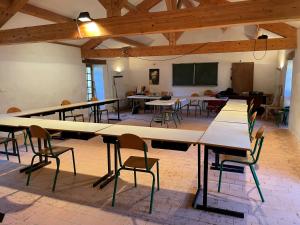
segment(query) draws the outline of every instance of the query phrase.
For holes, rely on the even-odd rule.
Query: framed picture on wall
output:
[[[159,69],[149,69],[149,84],[152,85],[158,85],[159,83]]]

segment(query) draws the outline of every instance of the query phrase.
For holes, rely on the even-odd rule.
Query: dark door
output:
[[[250,63],[232,63],[232,77],[231,75],[232,83],[232,87],[234,91],[234,92],[239,93],[253,91],[253,87],[254,67],[254,63],[252,62],[248,62]]]

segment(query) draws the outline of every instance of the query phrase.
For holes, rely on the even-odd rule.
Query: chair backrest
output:
[[[127,133],[129,134],[124,134],[119,137],[118,136],[119,146],[121,148],[126,148],[138,150],[144,151],[147,150],[146,145],[146,143],[139,137],[133,134],[131,134]]]
[[[252,98],[249,103],[249,106],[254,105],[254,98]]]
[[[256,140],[254,148],[252,152],[252,154],[254,157],[254,165],[259,159],[259,158],[263,144],[264,140],[264,127],[260,127],[258,131],[256,132],[255,139]],[[255,157],[255,155],[256,151],[257,153]]]
[[[118,146],[119,160],[120,164],[122,167],[122,162],[121,157],[120,148],[125,148],[143,151],[144,153],[145,165],[147,170],[149,170],[148,164],[147,153],[148,150],[147,145],[144,141],[144,140],[137,136],[136,135],[127,133],[128,134],[124,134],[119,137],[118,136],[118,140],[117,144]]]
[[[253,108],[254,108],[254,104],[250,104],[252,105],[249,105],[248,112],[248,113],[249,118],[252,114]]]
[[[29,133],[28,131],[29,138],[33,152],[36,154],[39,154],[42,149],[41,146],[41,142],[43,139],[44,143],[46,143],[49,150],[50,150],[50,154],[53,155],[52,150],[51,143],[50,138],[51,140],[51,137],[48,131],[45,129],[39,126],[35,125],[31,125],[29,128]],[[34,138],[38,139],[38,152],[35,150],[32,139]]]
[[[205,90],[204,92],[204,96],[211,96],[212,97],[216,95],[214,91],[210,90]]]
[[[255,122],[256,120],[257,112],[254,112],[251,116],[249,120],[249,130],[250,138],[251,138],[254,127]]]
[[[91,99],[91,101],[98,101],[98,98],[95,96],[94,95]]]
[[[62,106],[66,105],[70,105],[72,103],[68,100],[63,100],[61,103]]]
[[[21,109],[20,109],[16,107],[10,107],[7,111],[7,113],[12,113],[21,112]]]
[[[191,97],[199,97],[201,96],[197,93],[193,93],[192,92]]]

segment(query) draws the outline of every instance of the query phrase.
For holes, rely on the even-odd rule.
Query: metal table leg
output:
[[[108,167],[107,170],[107,174],[106,174],[102,177],[100,177],[97,181],[93,183],[93,187],[95,187],[99,185],[100,189],[104,188],[104,187],[112,181],[114,180],[115,174],[114,176],[114,171],[111,170],[111,158],[110,147],[110,143],[107,143],[107,163]]]
[[[211,212],[226,215],[240,218],[244,218],[244,213],[219,208],[213,207],[208,206],[207,201],[207,197],[208,189],[207,191],[208,185],[208,150],[209,150],[207,146],[205,146],[204,155],[204,178],[202,196],[202,204],[198,204],[197,202],[200,197],[201,197],[201,193],[200,188],[198,188],[193,204],[194,208],[197,209],[209,212]],[[198,157],[201,156],[198,153]],[[200,177],[198,173],[198,178]],[[198,162],[199,162],[199,158],[198,158]],[[199,173],[199,168],[198,171]],[[199,185],[199,180],[198,183]]]

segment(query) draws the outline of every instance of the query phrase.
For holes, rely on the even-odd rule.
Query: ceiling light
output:
[[[81,12],[78,17],[78,20],[82,22],[91,22],[92,20],[92,19],[89,14],[89,12]]]

